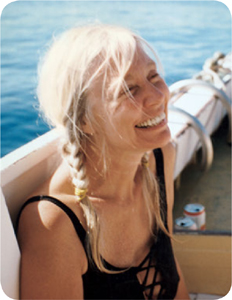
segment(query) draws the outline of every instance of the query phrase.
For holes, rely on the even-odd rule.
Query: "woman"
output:
[[[18,236],[22,254],[21,269],[21,298],[28,299],[189,299],[180,269],[174,258],[171,245],[173,193],[173,172],[175,157],[174,148],[170,141],[170,133],[167,124],[167,104],[169,97],[169,91],[158,70],[159,62],[155,62],[148,53],[156,55],[142,38],[124,28],[102,25],[70,29],[54,42],[47,54],[40,70],[38,93],[41,106],[51,124],[60,129],[63,137],[62,148],[63,161],[51,178],[42,185],[23,206],[18,229]]]

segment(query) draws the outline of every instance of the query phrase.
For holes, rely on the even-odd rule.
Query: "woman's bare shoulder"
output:
[[[83,297],[82,292],[82,275],[87,271],[88,265],[86,254],[81,242],[77,235],[73,225],[66,214],[59,207],[48,201],[41,201],[28,204],[22,212],[18,229],[18,237],[21,253],[21,292],[22,298],[29,299],[58,299],[59,297],[63,299],[79,299]]]
[[[57,252],[58,250],[63,251],[65,255],[71,255],[72,250],[74,254],[82,258],[80,262],[82,265],[83,273],[86,268],[86,258],[85,251],[74,227],[68,215],[57,205],[49,201],[49,197],[52,197],[63,203],[70,208],[80,221],[82,224],[84,220],[83,212],[80,206],[75,201],[75,197],[69,194],[58,185],[52,185],[53,180],[58,178],[56,173],[51,178],[46,181],[31,194],[30,197],[39,195],[43,195],[43,200],[33,202],[26,205],[22,211],[19,221],[18,230],[18,239],[20,247],[22,251],[32,251],[35,249],[43,251],[45,248],[47,253]],[[66,250],[71,252],[68,254]]]
[[[56,255],[61,256],[61,252],[64,255],[71,255],[79,261],[83,274],[87,267],[85,251],[79,238],[71,221],[64,211],[49,201],[40,201],[28,204],[23,210],[21,214],[18,229],[18,239],[20,248],[22,252],[48,256],[55,258]]]
[[[74,193],[74,189],[71,178],[69,169],[67,164],[63,161],[60,165],[55,171],[52,176],[45,180],[42,185],[38,186],[28,198],[31,198],[35,196],[41,195],[44,200],[50,200],[46,198],[52,197],[63,203],[71,209],[76,215],[78,219],[82,222],[83,220],[83,213],[82,209],[76,200]],[[26,206],[21,217],[30,219],[31,215],[35,216],[38,215],[39,219],[45,227],[50,226],[54,229],[61,225],[63,220],[67,222],[67,216],[61,208],[54,204],[50,201],[39,201],[36,203],[32,203]],[[29,214],[25,212],[30,211]]]
[[[32,229],[38,229],[46,231],[46,230],[51,231],[55,233],[57,231],[64,230],[64,224],[67,223],[66,217],[63,211],[57,206],[50,201],[46,201],[48,197],[47,198],[45,194],[42,201],[35,201],[27,204],[22,211],[20,217],[19,223],[20,227],[24,227],[24,233],[28,231],[32,231]]]

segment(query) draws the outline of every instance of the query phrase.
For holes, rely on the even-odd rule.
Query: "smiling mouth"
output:
[[[146,128],[153,127],[158,125],[164,120],[166,116],[164,112],[162,113],[160,113],[162,114],[158,116],[150,119],[146,121],[136,125],[135,127],[140,128]]]

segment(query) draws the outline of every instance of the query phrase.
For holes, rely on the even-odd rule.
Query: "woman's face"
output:
[[[124,79],[128,87],[129,91],[124,91],[123,86],[116,101],[113,98],[112,93],[108,89],[106,101],[101,101],[102,97],[102,92],[101,88],[103,79],[100,78],[93,86],[89,95],[92,105],[92,111],[101,129],[100,131],[93,132],[95,137],[96,142],[101,140],[101,135],[105,137],[108,146],[117,151],[138,151],[142,153],[146,151],[164,146],[170,139],[170,132],[167,123],[166,115],[167,109],[167,105],[169,98],[169,90],[163,79],[158,74],[156,65],[139,47],[131,66]]]

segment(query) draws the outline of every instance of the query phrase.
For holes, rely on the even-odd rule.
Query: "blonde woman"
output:
[[[46,55],[39,72],[38,94],[41,107],[50,123],[61,130],[62,138],[62,162],[51,178],[42,185],[23,206],[20,215],[18,231],[18,237],[22,254],[21,267],[21,299],[189,299],[180,270],[173,254],[171,243],[172,225],[174,149],[170,141],[170,133],[167,124],[167,105],[169,97],[169,91],[161,75],[161,66],[155,54],[146,42],[140,37],[126,29],[107,25],[91,25],[86,27],[74,28],[62,34],[53,44]]]

